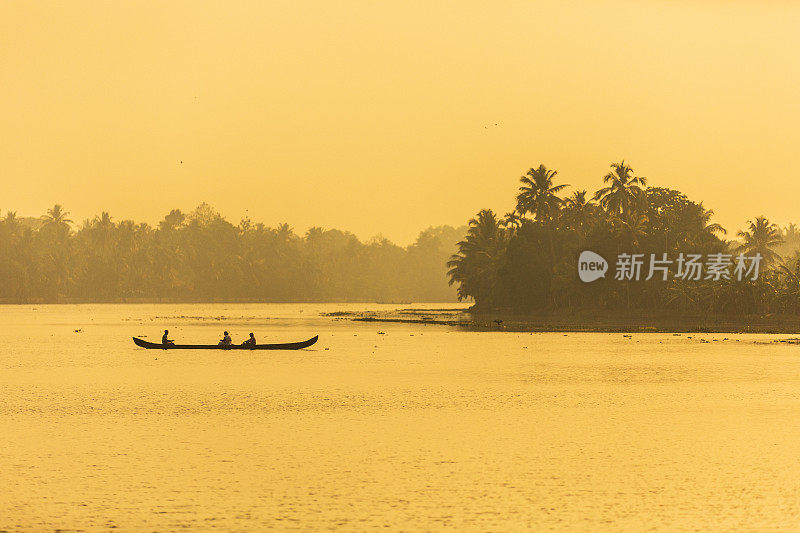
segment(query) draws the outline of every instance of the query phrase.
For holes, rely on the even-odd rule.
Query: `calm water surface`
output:
[[[374,528],[488,530],[540,529],[617,530],[665,529],[796,530],[800,524],[800,346],[770,343],[778,337],[747,335],[595,334],[464,332],[437,326],[361,323],[319,316],[324,311],[365,309],[363,305],[148,305],[0,306],[0,530],[96,529],[147,530],[369,529]],[[320,334],[319,344],[299,352],[146,351],[135,347],[129,337],[141,334],[158,341],[164,327],[179,341],[215,342],[227,328],[239,342],[252,330],[261,342],[296,341]]]

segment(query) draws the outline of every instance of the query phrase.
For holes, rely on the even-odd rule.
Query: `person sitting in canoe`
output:
[[[253,333],[251,331],[249,338],[250,339],[248,339],[242,343],[242,346],[253,348],[256,346],[256,340]]]
[[[226,332],[225,330],[223,340],[219,341],[219,345],[222,346],[231,346],[232,344],[232,340],[227,330]]]
[[[164,334],[162,337],[162,344],[166,346],[170,345],[174,345],[174,341],[169,339],[168,338],[168,330],[164,330]]]

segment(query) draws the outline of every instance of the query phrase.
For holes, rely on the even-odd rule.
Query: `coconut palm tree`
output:
[[[780,266],[778,271],[781,283],[779,291],[779,297],[783,302],[784,307],[788,309],[792,312],[796,313],[800,304],[800,252],[795,252],[792,257],[787,258]]]
[[[784,246],[781,247],[786,253],[790,253],[792,251],[800,249],[800,229],[795,223],[789,223],[783,230],[782,235],[784,239]]]
[[[636,249],[640,246],[641,239],[647,235],[647,229],[648,217],[644,214],[638,211],[632,211],[625,217],[617,216],[611,217],[612,224],[619,238],[620,242],[631,249]]]
[[[700,209],[699,218],[702,224],[702,233],[707,235],[718,236],[718,234],[727,235],[727,230],[719,224],[709,222],[715,213],[713,209],[706,209],[703,205],[703,201],[698,204]]]
[[[590,225],[596,213],[597,205],[586,198],[587,190],[580,190],[575,192],[563,201],[564,211],[564,216],[570,228],[575,230],[583,237],[586,227]]]
[[[645,201],[644,189],[647,182],[646,178],[634,176],[633,169],[623,161],[619,163],[612,163],[610,168],[614,169],[603,177],[603,181],[607,186],[597,191],[594,197],[608,213],[626,217],[633,211],[639,209]]]
[[[586,199],[587,190],[577,190],[579,191],[574,191],[572,195],[566,198],[563,202],[565,207],[573,209],[579,210],[591,204]]]
[[[466,238],[458,243],[458,251],[447,263],[448,269],[449,284],[459,283],[457,293],[459,300],[471,297],[475,298],[476,304],[484,304],[491,299],[493,290],[501,260],[507,244],[507,230],[503,228],[500,222],[491,210],[483,210],[478,213],[477,217],[470,220]]]
[[[295,238],[295,233],[294,235],[293,230],[288,223],[280,223],[275,231],[276,238],[280,244],[284,244],[290,241]]]
[[[537,168],[532,168],[519,180],[523,184],[519,189],[517,197],[517,211],[522,215],[532,212],[537,222],[548,223],[554,219],[561,204],[561,200],[557,194],[569,185],[563,184],[555,185],[553,180],[558,172],[554,170],[549,170],[542,164]]]
[[[779,255],[772,248],[779,245],[784,242],[781,232],[777,225],[769,222],[769,220],[762,216],[757,216],[755,220],[748,222],[748,231],[738,231],[737,236],[741,238],[742,242],[735,250],[750,255],[760,254],[763,259],[765,265],[768,266],[779,260]]]
[[[521,226],[524,219],[515,209],[510,212],[506,213],[503,217],[502,221],[502,225],[506,228],[515,231]]]
[[[53,208],[48,209],[47,214],[42,217],[44,221],[44,226],[58,226],[62,224],[71,224],[72,220],[68,218],[69,213],[63,210],[63,207],[59,204],[55,204]]]
[[[674,278],[669,280],[665,293],[665,303],[669,305],[676,305],[678,312],[684,312],[693,307],[697,306],[700,298],[700,287],[698,283]]]

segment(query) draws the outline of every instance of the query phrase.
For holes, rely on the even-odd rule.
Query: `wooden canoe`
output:
[[[138,346],[147,349],[167,349],[171,350],[176,349],[203,350],[296,350],[308,347],[316,343],[318,339],[317,335],[305,341],[290,343],[264,344],[258,344],[254,346],[230,345],[226,346],[216,345],[194,345],[174,344],[164,345],[161,343],[152,343],[139,338],[133,337],[134,343]]]

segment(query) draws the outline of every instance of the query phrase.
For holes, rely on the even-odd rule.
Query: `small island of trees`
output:
[[[613,164],[595,193],[580,189],[564,196],[567,185],[558,182],[557,172],[541,165],[522,175],[515,210],[500,217],[491,210],[482,210],[469,222],[468,233],[449,262],[448,280],[457,287],[460,299],[474,299],[476,311],[508,310],[523,313],[595,311],[733,315],[778,313],[795,315],[800,313],[800,233],[794,224],[782,229],[761,215],[756,217],[730,241],[724,228],[712,221],[714,212],[675,189],[647,186],[647,179],[638,176],[625,161]],[[577,273],[577,258],[583,250],[591,250],[610,260],[621,253],[666,254],[673,258],[681,253],[761,255],[761,272],[756,280],[716,280],[652,279],[648,281],[618,281],[611,276],[590,284],[581,282]]]

